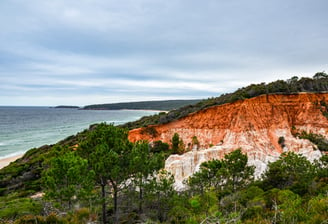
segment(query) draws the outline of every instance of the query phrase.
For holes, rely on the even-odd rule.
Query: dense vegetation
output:
[[[122,103],[104,104],[90,105],[83,107],[83,109],[90,110],[120,110],[124,109],[143,110],[160,110],[167,111],[175,109],[182,107],[186,105],[194,104],[200,101],[201,100],[168,100],[164,101],[148,101],[132,102]]]
[[[323,92],[328,91],[328,75],[324,72],[318,72],[311,78],[307,78],[305,77],[299,78],[295,76],[285,81],[283,80],[279,80],[269,83],[252,84],[246,87],[241,88],[232,93],[224,94],[218,97],[214,97],[203,100],[195,104],[190,104],[185,106],[178,109],[175,109],[167,113],[163,113],[155,115],[144,117],[137,121],[128,123],[122,126],[127,128],[132,129],[139,127],[143,127],[152,124],[161,124],[168,123],[186,116],[191,113],[196,112],[215,105],[220,105],[254,97],[264,94],[296,94],[300,92]],[[328,116],[328,112],[323,112],[326,116]]]
[[[238,149],[228,154],[221,160],[214,160],[203,163],[199,171],[186,181],[187,188],[183,191],[178,192],[173,189],[173,177],[162,170],[165,158],[172,152],[178,153],[182,146],[178,134],[174,135],[170,145],[160,142],[150,145],[146,142],[131,143],[127,139],[127,130],[106,124],[99,124],[80,134],[78,140],[66,139],[66,143],[70,143],[71,147],[62,142],[51,147],[46,147],[42,150],[31,150],[20,160],[1,170],[0,183],[3,187],[6,181],[13,181],[18,173],[28,170],[40,174],[39,178],[26,182],[16,182],[22,184],[14,189],[3,188],[0,200],[0,223],[7,223],[14,219],[16,223],[85,223],[90,222],[113,223],[322,223],[328,220],[328,155],[324,156],[318,161],[311,163],[302,156],[292,153],[282,154],[279,160],[270,164],[260,180],[254,181],[254,167],[247,165],[248,158]],[[44,197],[32,198],[30,196],[41,191],[45,193]]]

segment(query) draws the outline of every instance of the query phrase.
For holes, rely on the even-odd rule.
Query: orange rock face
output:
[[[323,107],[319,106],[321,101],[328,102],[328,93],[319,94],[301,93],[300,94],[284,95],[263,95],[258,97],[232,103],[212,107],[198,112],[176,121],[167,124],[151,126],[151,128],[156,130],[157,135],[152,135],[144,128],[137,129],[129,131],[129,137],[130,141],[134,142],[142,139],[152,141],[161,140],[169,143],[174,133],[178,133],[183,140],[186,146],[192,142],[192,137],[196,136],[202,149],[212,145],[222,144],[224,146],[241,147],[246,146],[245,149],[264,150],[269,153],[275,151],[281,153],[282,149],[278,142],[279,137],[290,137],[292,129],[309,131],[327,136],[328,126],[328,121],[321,111]],[[297,151],[296,147],[291,147]],[[288,142],[286,144],[288,148]]]
[[[193,136],[196,136],[200,144],[200,149],[192,151],[181,156],[172,156],[166,162],[166,169],[172,173],[178,181],[181,181],[196,171],[201,162],[212,159],[220,159],[226,154],[238,148],[248,155],[249,163],[256,166],[258,176],[264,171],[268,162],[276,160],[283,151],[292,151],[303,154],[310,159],[318,158],[320,152],[314,150],[314,145],[308,140],[296,138],[292,134],[293,130],[311,132],[328,137],[328,119],[321,113],[327,109],[319,104],[322,102],[328,103],[328,93],[299,93],[301,94],[281,95],[266,95],[213,107],[191,114],[179,120],[170,123],[132,130],[129,133],[129,140],[133,142],[140,140],[149,140],[150,142],[160,140],[169,144],[174,133],[178,133],[186,146],[191,145]],[[278,142],[279,137],[283,137],[285,141],[283,149]],[[208,151],[204,149],[214,146]]]

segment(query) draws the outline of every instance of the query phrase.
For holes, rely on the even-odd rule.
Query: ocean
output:
[[[60,108],[38,107],[8,107],[0,106],[0,159],[11,157],[22,154],[32,148],[39,147],[48,144],[53,144],[71,135],[73,135],[86,129],[92,124],[103,122],[110,123],[117,125],[136,120],[144,116],[158,113],[158,111],[128,110],[84,110]]]

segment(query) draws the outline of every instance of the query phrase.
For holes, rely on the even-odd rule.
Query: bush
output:
[[[278,140],[278,144],[283,148],[285,147],[285,138],[282,136],[280,136]]]
[[[328,140],[323,136],[319,134],[311,133],[313,132],[308,133],[304,131],[302,131],[300,135],[298,132],[298,136],[303,139],[307,139],[317,146],[320,151],[328,151]]]
[[[34,200],[27,198],[22,198],[20,199],[16,199],[9,201],[1,203],[0,204],[0,218],[5,219],[14,219],[18,217],[21,217],[25,215],[36,215],[41,213],[42,207],[40,203]]]
[[[47,224],[47,223],[45,218],[41,216],[27,215],[26,215],[15,221],[15,224]]]
[[[94,219],[94,217],[92,217],[92,215],[89,209],[87,208],[82,208],[77,210],[67,218],[69,222],[70,223],[74,223],[78,224],[82,223],[86,223],[90,220]]]

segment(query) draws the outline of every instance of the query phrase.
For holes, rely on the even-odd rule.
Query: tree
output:
[[[328,155],[326,154],[319,159],[314,162],[315,169],[315,173],[314,182],[310,185],[310,189],[309,190],[312,195],[319,194],[326,194],[328,190]]]
[[[230,193],[234,193],[238,190],[242,189],[247,185],[253,181],[254,170],[254,166],[248,166],[247,163],[248,160],[247,155],[242,154],[241,149],[238,149],[226,155],[223,160],[214,160],[206,162],[201,165],[200,171],[196,173],[188,179],[188,184],[192,190],[201,191],[207,190],[212,187],[222,194]]]
[[[94,128],[94,129],[79,146],[78,151],[83,157],[88,158],[89,164],[92,169],[95,173],[95,182],[101,187],[102,211],[103,223],[107,223],[106,192],[106,186],[109,186],[112,193],[114,208],[114,222],[118,223],[118,194],[122,187],[122,184],[126,181],[129,176],[129,154],[133,145],[128,140],[128,133],[126,129],[119,128],[112,125],[108,125],[105,123],[101,123]]]
[[[328,212],[328,199],[327,195],[321,194],[323,195],[315,196],[317,197],[312,197],[308,202],[308,207],[307,211],[309,222],[307,223],[323,223],[327,222]]]
[[[302,205],[302,199],[296,194],[289,190],[280,190],[278,193],[278,208],[280,212],[280,215],[281,223],[299,223],[305,219],[306,217],[306,212],[303,210]]]
[[[296,193],[301,195],[306,193],[311,182],[315,175],[315,167],[304,157],[300,155],[296,154],[292,152],[283,153],[278,160],[272,163],[269,163],[267,171],[263,174],[263,185],[265,189],[277,188],[282,189],[289,189]]]
[[[173,153],[178,153],[179,151],[179,146],[180,138],[178,133],[174,133],[174,134],[171,141],[172,145],[172,149]]]
[[[74,203],[82,200],[86,198],[93,188],[93,181],[94,173],[88,169],[88,161],[77,156],[75,152],[69,152],[58,157],[52,159],[50,164],[50,168],[45,171],[42,176],[45,189],[46,197],[57,200],[57,201],[61,202],[62,207],[71,210]]]
[[[328,180],[328,155],[326,154],[322,156],[319,160],[320,161],[316,161],[315,165],[317,170],[317,174],[318,178],[320,178]]]
[[[178,133],[174,133],[174,134],[171,141],[172,145],[172,153],[175,154],[183,154],[185,149],[185,146],[182,139],[180,139],[180,137]]]
[[[150,208],[154,209],[154,213],[156,214],[156,218],[160,221],[160,223],[164,222],[168,218],[170,210],[172,207],[173,201],[179,198],[178,200],[181,199],[177,196],[176,192],[173,187],[174,181],[174,177],[170,174],[164,170],[161,170],[158,174],[157,178],[152,179],[146,187],[148,194],[147,194],[149,205]]]
[[[328,78],[327,72],[326,74],[323,70],[323,72],[317,72],[313,77],[314,80],[323,79]]]
[[[163,142],[159,140],[160,141],[157,141],[153,142],[153,143],[150,147],[150,151],[154,153],[165,152],[166,154],[169,150],[169,144],[167,143],[163,143]]]
[[[200,170],[193,175],[188,179],[187,183],[193,192],[203,194],[208,190],[212,188],[216,189],[218,190],[223,183],[223,179],[222,172],[223,163],[221,160],[217,160],[213,159],[215,160],[208,161],[201,164],[200,169]]]
[[[247,185],[253,181],[254,177],[254,166],[249,166],[247,165],[248,159],[247,155],[242,153],[240,148],[224,156],[223,165],[224,172],[226,175],[226,185],[225,183],[226,188],[230,190],[231,192],[235,192],[238,190],[242,189]]]
[[[290,91],[293,93],[293,92],[297,92],[298,90],[298,78],[297,76],[293,76],[292,78],[287,80],[287,82],[289,86]]]
[[[199,144],[200,144],[198,140],[197,136],[193,136],[192,139],[192,147],[196,147],[197,150],[199,148]]]
[[[164,157],[162,153],[151,153],[149,143],[140,141],[135,143],[130,154],[130,167],[131,177],[132,181],[139,191],[138,204],[138,208],[139,216],[143,212],[144,190],[145,186],[149,181],[151,179],[155,176],[158,170],[164,167]]]

